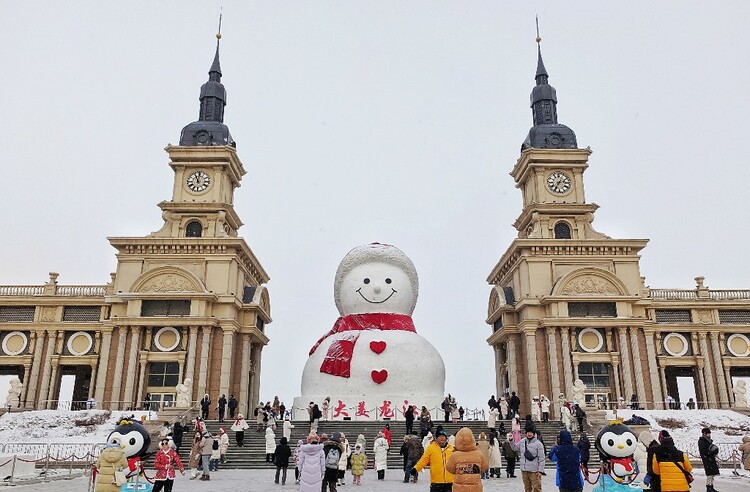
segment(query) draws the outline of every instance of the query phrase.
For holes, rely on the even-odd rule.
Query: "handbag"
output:
[[[112,465],[114,471],[112,483],[119,487],[123,486],[126,482],[127,480],[125,474],[121,471],[114,468],[114,465]]]
[[[675,461],[672,462],[677,466],[680,471],[682,471],[685,476],[688,485],[692,483],[694,480],[694,476],[689,472],[684,469],[680,463],[675,460]]]

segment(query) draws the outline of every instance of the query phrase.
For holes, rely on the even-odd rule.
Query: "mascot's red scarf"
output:
[[[332,329],[317,341],[308,354],[312,355],[326,338],[336,333],[350,331],[355,332],[348,335],[332,342],[320,368],[320,372],[346,378],[350,378],[351,360],[355,345],[360,334],[356,332],[367,330],[398,330],[416,332],[411,316],[399,314],[381,313],[373,313],[369,314],[359,314],[349,315],[338,318]]]

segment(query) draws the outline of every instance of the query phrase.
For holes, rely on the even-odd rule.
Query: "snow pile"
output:
[[[718,444],[740,444],[743,435],[750,435],[750,417],[730,410],[618,410],[617,416],[627,420],[634,415],[642,417],[649,421],[651,430],[656,438],[660,430],[667,429],[672,436],[678,448],[696,444],[700,437],[702,428],[707,427],[711,429],[713,441]]]
[[[88,443],[103,443],[115,426],[121,414],[102,410],[62,411],[64,410],[40,410],[5,414],[0,419],[0,444],[11,443],[54,443],[65,442]]]

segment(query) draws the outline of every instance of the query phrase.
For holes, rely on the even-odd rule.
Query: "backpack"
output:
[[[212,450],[219,450],[220,448],[219,441],[215,439],[214,438],[212,446]]]
[[[338,469],[338,466],[340,458],[340,452],[338,448],[332,446],[326,455],[325,462],[325,468],[330,469]]]

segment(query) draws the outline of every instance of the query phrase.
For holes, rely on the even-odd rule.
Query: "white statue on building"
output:
[[[192,403],[191,393],[192,393],[192,378],[186,378],[183,383],[178,384],[175,388],[176,392],[176,408],[189,408]]]
[[[738,380],[735,384],[732,390],[735,396],[735,407],[742,408],[747,408],[748,406],[746,391],[746,382],[743,380]]]
[[[13,409],[14,408],[20,407],[20,400],[23,388],[23,384],[18,377],[16,377],[10,380],[10,387],[7,394],[5,402],[6,407],[10,405]]]
[[[576,379],[573,385],[572,394],[572,401],[578,405],[582,407],[585,405],[585,393],[587,388],[585,384],[581,379]]]

